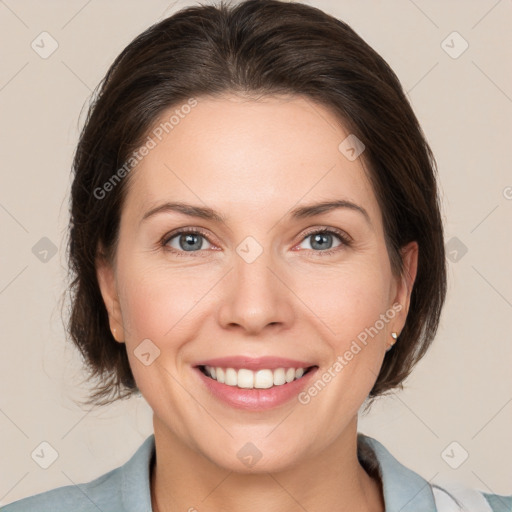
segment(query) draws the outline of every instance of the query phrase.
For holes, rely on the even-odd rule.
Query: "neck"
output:
[[[221,510],[243,512],[255,512],[263,510],[276,510],[294,512],[329,510],[339,512],[363,511],[368,512],[384,512],[384,503],[380,481],[370,478],[357,459],[357,417],[353,420],[344,432],[321,452],[288,469],[272,473],[237,473],[221,467],[186,445],[154,417],[156,453],[156,460],[151,472],[151,493],[154,512],[174,512],[186,510],[192,512],[211,512]]]

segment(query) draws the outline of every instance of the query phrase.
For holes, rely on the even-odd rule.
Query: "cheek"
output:
[[[169,386],[173,381],[168,374],[177,375],[183,358],[183,347],[197,335],[199,325],[206,306],[208,293],[219,280],[219,276],[213,272],[203,273],[199,278],[198,271],[190,268],[170,269],[168,264],[147,264],[141,256],[138,262],[136,258],[130,261],[126,260],[119,268],[119,281],[123,283],[120,295],[121,307],[125,332],[125,342],[131,368],[138,386],[151,405],[155,405],[152,400],[155,396],[173,393]],[[150,352],[150,362],[146,365],[148,356],[141,356]]]
[[[157,342],[165,338],[167,343],[181,330],[183,318],[190,319],[193,315],[195,306],[208,289],[208,283],[203,279],[197,281],[192,279],[193,275],[189,270],[186,274],[178,271],[173,272],[168,268],[157,266],[150,267],[142,266],[138,268],[134,266],[127,269],[125,280],[126,284],[121,300],[121,307],[123,311],[123,320],[128,331],[127,342],[131,344],[139,342],[145,338],[153,339]]]
[[[120,294],[120,299],[125,331],[125,341],[130,365],[137,385],[153,410],[159,410],[162,397],[168,397],[170,404],[180,401],[180,386],[173,386],[181,347],[190,339],[190,333],[184,330],[195,312],[194,306],[206,291],[201,292],[197,284],[177,272],[173,272],[159,265],[148,266],[140,262],[132,261],[119,270],[119,278],[124,284]]]
[[[326,272],[311,273],[305,279],[303,275],[296,285],[297,294],[307,306],[313,316],[320,320],[319,326],[334,349],[341,350],[367,328],[373,326],[386,311],[389,307],[390,275],[379,260],[374,258],[366,261],[362,260],[353,264],[330,269]]]
[[[344,424],[355,415],[368,395],[376,380],[383,360],[386,335],[389,331],[388,323],[393,316],[385,314],[391,309],[388,302],[390,282],[384,268],[375,260],[370,264],[353,265],[337,269],[332,274],[321,279],[313,279],[301,288],[301,296],[306,304],[310,305],[315,317],[321,319],[315,323],[322,332],[322,340],[328,348],[322,361],[322,366],[315,380],[299,397],[299,402],[315,411],[311,416],[310,428],[314,428],[315,417],[329,417],[324,433],[327,439],[334,439],[339,433],[340,426]]]

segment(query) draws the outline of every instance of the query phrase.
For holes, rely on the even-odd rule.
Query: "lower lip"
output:
[[[245,389],[220,383],[202,373],[202,371],[197,367],[193,369],[199,374],[202,381],[213,395],[234,408],[253,410],[265,410],[280,406],[298,395],[308,384],[312,377],[319,368],[315,367],[302,377],[289,383],[265,389]]]

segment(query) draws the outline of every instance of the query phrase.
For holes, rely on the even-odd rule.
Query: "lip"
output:
[[[240,409],[252,411],[262,411],[275,408],[288,402],[298,395],[303,389],[310,385],[311,380],[318,370],[318,366],[314,366],[305,374],[301,378],[285,384],[266,389],[245,389],[220,383],[214,379],[207,376],[202,372],[199,366],[193,368],[195,374],[197,374],[200,381],[213,396],[227,405],[236,409]],[[211,360],[214,362],[221,361],[220,360]],[[271,369],[267,365],[265,368]]]
[[[209,366],[225,368],[233,368],[237,370],[243,368],[255,371],[262,369],[269,369],[273,370],[279,368],[307,368],[315,365],[315,363],[311,362],[300,361],[292,359],[272,356],[265,356],[254,358],[247,356],[230,356],[226,357],[211,359],[198,362],[193,366]]]

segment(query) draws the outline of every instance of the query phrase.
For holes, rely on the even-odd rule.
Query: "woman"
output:
[[[454,492],[433,487],[419,475],[401,465],[378,441],[357,432],[357,413],[363,403],[401,385],[434,339],[446,293],[445,257],[434,159],[399,83],[389,66],[347,25],[310,6],[267,0],[250,0],[231,7],[225,5],[188,8],[151,27],[132,42],[113,63],[92,106],[75,154],[69,247],[73,300],[69,331],[99,383],[91,401],[102,404],[140,391],[153,410],[154,432],[126,464],[85,485],[63,487],[5,506],[6,511],[123,511],[318,510],[361,511],[510,510],[512,498],[474,491]]]

